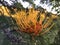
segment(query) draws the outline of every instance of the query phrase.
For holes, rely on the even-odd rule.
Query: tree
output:
[[[10,27],[11,30],[13,31],[9,31],[9,30],[5,29],[5,26],[3,30],[4,30],[4,32],[9,37],[9,39],[11,39],[12,41],[17,41],[18,42],[18,45],[22,45],[23,44],[24,45],[26,44],[26,45],[45,45],[46,44],[46,45],[51,45],[52,44],[53,45],[53,41],[55,45],[55,42],[54,42],[55,37],[55,38],[60,29],[60,24],[59,23],[60,23],[60,17],[57,16],[57,15],[55,15],[49,12],[45,12],[46,10],[41,7],[39,7],[34,4],[33,0],[23,0],[23,2],[26,2],[26,1],[29,2],[30,5],[32,5],[33,7],[32,9],[26,8],[23,7],[23,5],[21,3],[18,2],[18,0],[15,0],[15,1],[11,0],[13,2],[13,5],[10,5],[8,4],[9,3],[3,0],[4,1],[0,0],[0,2],[4,7],[7,7],[8,10],[9,10],[9,16],[11,16],[11,17],[7,17],[3,15],[0,20],[3,20],[6,19],[5,21],[3,21],[5,23],[5,21],[7,21],[7,18],[9,23],[6,25],[8,27]],[[35,36],[36,35],[36,31],[37,33],[40,34],[38,33],[40,31],[38,30],[38,32],[37,32],[37,29],[41,29],[42,27],[41,26],[42,24],[40,24],[35,22],[39,22],[40,21],[40,23],[44,23],[43,26],[44,26],[43,31],[44,33],[41,33],[45,35]],[[53,5],[53,10],[54,8],[59,7],[59,3],[58,4],[56,2],[60,2],[59,0],[50,0],[49,3],[51,3],[51,5]],[[34,34],[33,36],[35,37],[32,41],[31,36],[28,35],[27,33],[29,33],[29,34]],[[48,4],[48,1],[47,0],[44,0],[42,1],[42,0],[40,2],[42,2],[44,4],[45,1],[46,1],[46,4]],[[12,23],[12,21],[14,19],[14,21],[13,22],[15,22],[14,24],[17,24],[17,25],[12,26],[13,24],[11,24]],[[22,44],[19,43],[20,39],[18,37],[22,37],[21,39],[23,40],[21,42]],[[23,30],[22,35],[20,35],[21,31],[20,30]],[[36,30],[35,31],[33,31],[35,26],[36,26]],[[55,1],[55,4],[52,3]],[[26,20],[26,16],[28,19]],[[53,26],[55,22],[55,26]],[[16,28],[13,27],[16,26]],[[54,27],[51,29],[51,27]],[[27,30],[25,30],[25,27]],[[23,33],[23,32],[26,32],[26,33]],[[45,34],[45,32],[48,32]],[[15,45],[16,45],[16,42],[15,42]],[[57,4],[58,6],[56,6]],[[16,9],[15,11],[14,9]],[[34,15],[33,17],[32,15]],[[4,19],[2,17],[4,17]],[[58,17],[57,19],[56,17]],[[21,27],[20,29],[19,27]],[[29,30],[28,32],[27,30]],[[24,40],[26,41],[24,42]],[[41,27],[41,28],[38,27]],[[33,33],[30,33],[33,32]],[[55,41],[58,42],[55,40]],[[31,11],[33,11],[31,12]],[[33,13],[33,12],[35,12]],[[16,15],[16,14],[18,14]],[[14,15],[12,16],[12,15]],[[12,20],[11,19],[12,18]],[[36,18],[36,20],[35,19]],[[31,20],[29,21],[29,20]],[[40,21],[40,20],[42,20]],[[41,22],[41,21],[43,21]],[[17,26],[17,25],[19,25]],[[31,26],[29,27],[29,26]],[[13,29],[15,29],[13,30]],[[46,30],[48,30],[46,31]],[[58,35],[60,35],[58,34]],[[59,36],[58,37],[59,38]],[[55,6],[56,6],[56,7]],[[40,11],[40,12],[39,12]],[[57,11],[58,12],[58,11]],[[39,12],[39,13],[38,12]],[[2,14],[1,15],[2,15]],[[37,15],[37,16],[36,16]],[[19,19],[20,19],[20,20]],[[29,23],[28,23],[29,22]],[[53,23],[53,24],[52,24]],[[9,25],[8,24],[9,24]],[[8,25],[8,26],[7,25]],[[12,28],[13,28],[13,29]],[[18,29],[17,28],[18,28]],[[45,29],[44,29],[45,28]],[[51,30],[50,30],[51,29]],[[7,30],[7,31],[6,31]],[[14,31],[15,30],[15,31]],[[50,31],[49,30],[50,30]],[[44,31],[45,31],[45,32]],[[11,34],[12,33],[12,34]],[[16,36],[17,35],[17,36]],[[10,37],[11,36],[11,37]],[[13,38],[12,38],[13,37]],[[53,39],[53,40],[52,40]],[[60,43],[59,44],[60,44]],[[4,44],[3,45],[4,45]]]

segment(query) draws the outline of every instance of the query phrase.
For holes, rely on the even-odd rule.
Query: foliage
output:
[[[0,45],[60,45],[60,31],[59,30],[60,30],[60,24],[59,23],[60,23],[60,16],[58,16],[54,14],[51,14],[51,13],[45,12],[45,10],[43,8],[40,9],[40,8],[35,9],[35,8],[31,8],[31,9],[25,9],[22,7],[22,5],[21,6],[19,6],[20,5],[19,3],[16,4],[16,2],[14,7],[11,7],[11,6],[9,7],[9,6],[7,6],[5,5],[7,8],[8,11],[7,13],[8,13],[8,16],[5,15],[5,14],[2,14],[2,11],[0,12],[1,14],[0,14],[0,23],[1,25],[0,25]],[[33,31],[35,35],[34,35],[34,38],[30,35],[31,34],[31,31]],[[13,13],[15,11],[15,13],[14,14],[10,13],[11,9],[13,10]],[[38,34],[40,34],[37,37],[35,32],[37,31]],[[42,28],[40,28],[40,24],[43,26],[43,29]],[[36,26],[36,27],[39,27],[39,28],[36,28],[36,30],[34,30],[35,28],[34,27]],[[29,31],[26,30],[27,27],[30,27],[28,28],[29,29]],[[37,31],[37,29],[42,29],[42,31],[40,30]],[[15,9],[19,10],[18,9],[21,9],[21,10],[17,11]],[[41,31],[41,32],[38,32],[38,31]],[[28,0],[30,2],[30,0]],[[39,23],[37,23],[38,21]],[[3,12],[6,13],[6,12]],[[23,33],[26,32],[26,33]],[[31,26],[31,25],[33,25]],[[55,25],[53,26],[53,25]],[[30,29],[30,28],[32,28]],[[22,30],[24,30],[22,31]],[[27,1],[27,0],[26,0]],[[4,5],[3,5],[4,6]],[[18,5],[18,6],[17,5]],[[15,6],[16,6],[16,7]],[[11,7],[11,8],[10,7]],[[21,7],[21,8],[20,7]],[[6,9],[6,8],[5,9]],[[22,8],[22,9],[21,8]],[[24,9],[24,10],[23,9]],[[32,16],[33,15],[33,16]],[[37,23],[37,24],[36,24]],[[33,28],[34,28],[34,29]],[[32,30],[33,29],[33,30]],[[34,30],[34,31],[33,30]],[[29,33],[29,34],[28,34]],[[33,40],[32,40],[33,39]]]

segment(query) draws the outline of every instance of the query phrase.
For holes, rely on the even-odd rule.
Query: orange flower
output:
[[[32,25],[31,27],[28,27],[23,31],[30,34],[34,34],[32,35],[37,36],[42,30],[42,24],[36,23],[36,25]]]
[[[38,35],[42,30],[42,24],[39,24],[39,22],[36,23],[35,33],[33,34]]]

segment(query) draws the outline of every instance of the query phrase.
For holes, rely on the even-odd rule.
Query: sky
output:
[[[45,9],[49,12],[52,12],[50,13],[56,14],[57,13],[54,8],[52,11],[52,7],[54,6],[50,5],[48,4],[50,4],[49,1],[49,0],[48,1],[47,5],[45,1],[43,5],[40,1],[41,0],[34,0],[34,4],[37,6],[40,6]],[[22,0],[18,0],[18,2],[22,4],[24,8],[28,8],[26,7],[31,8],[31,6],[28,2],[24,1],[24,3]],[[12,5],[13,3],[13,2],[9,0],[4,0],[6,1],[10,4],[8,5]],[[15,0],[13,0],[13,1],[14,1]]]

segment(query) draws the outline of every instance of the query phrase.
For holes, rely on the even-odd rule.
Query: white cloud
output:
[[[25,2],[21,2],[21,3],[25,9],[26,8],[29,6],[29,3],[24,1]]]
[[[35,5],[39,5],[40,1],[41,0],[35,0],[34,3]]]
[[[48,12],[52,12],[52,13],[56,14],[57,12],[55,10],[54,8],[52,11],[51,10],[53,6],[52,5],[48,5],[50,4],[49,1],[50,0],[48,0],[48,4],[44,3],[43,5],[40,1],[41,0],[33,0],[33,1],[36,6],[40,6],[48,11]],[[22,0],[18,0],[18,2],[22,4],[24,8],[27,8],[28,6],[28,8],[32,6],[27,2],[25,1],[23,2]],[[4,0],[6,1],[10,4],[8,5],[12,5],[12,2],[9,0]]]
[[[8,2],[9,5],[12,5],[14,3],[12,1],[8,0],[3,0],[7,2]]]

